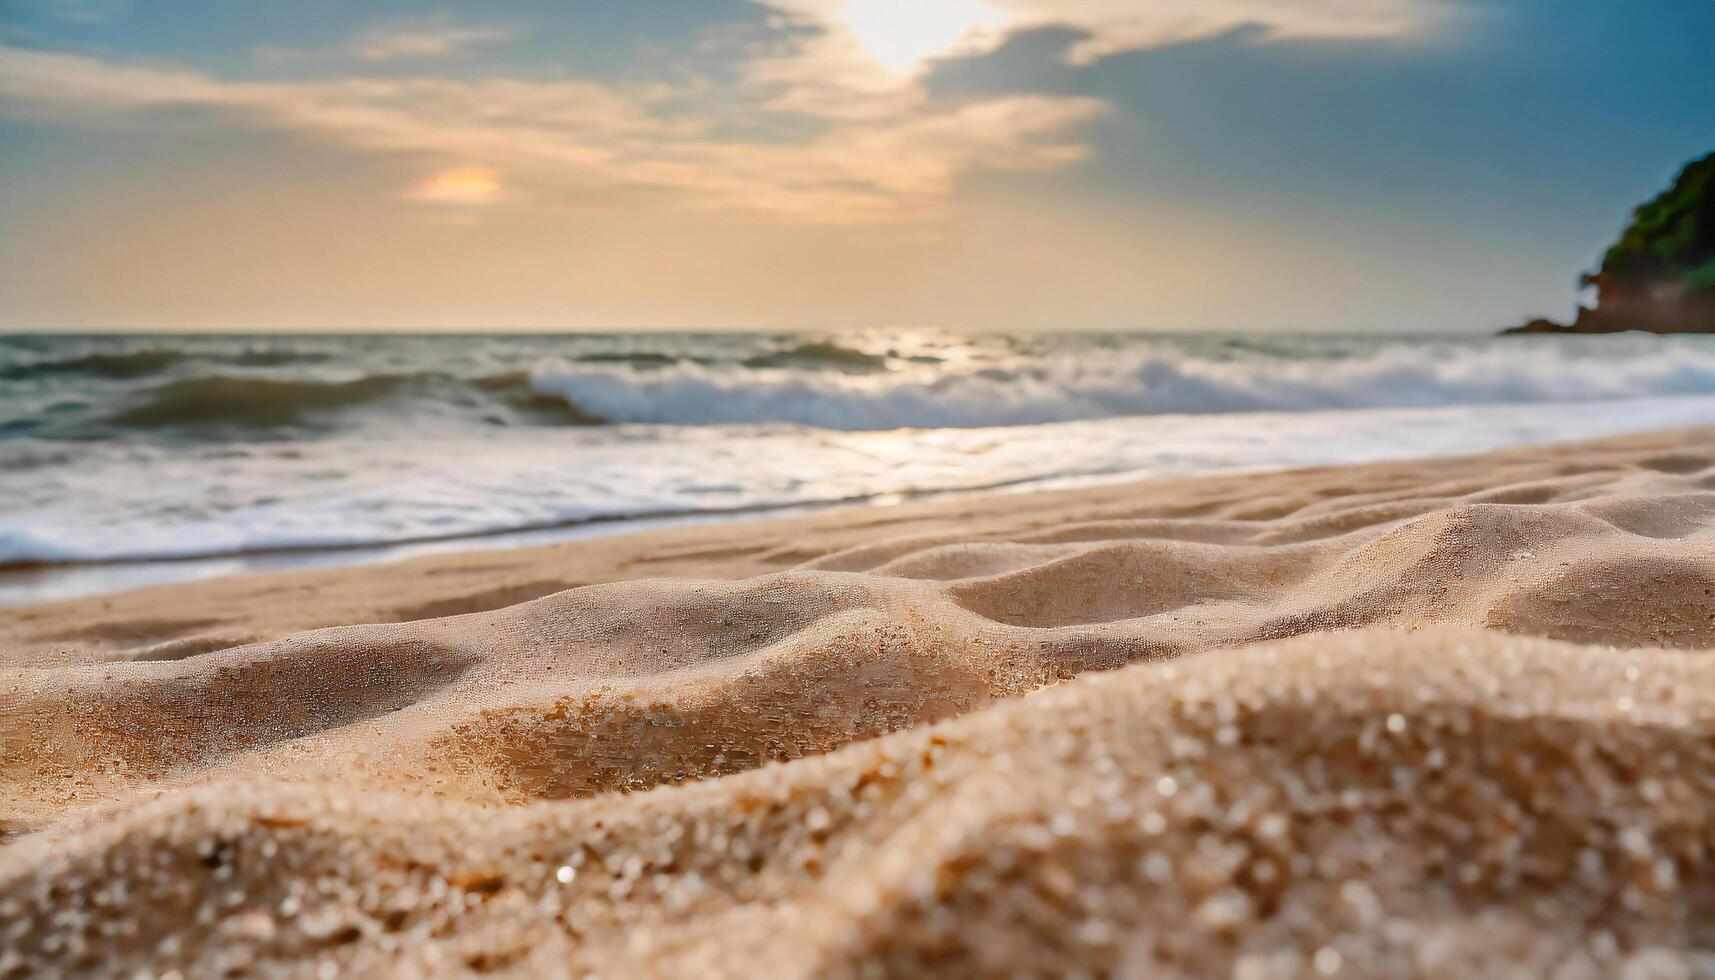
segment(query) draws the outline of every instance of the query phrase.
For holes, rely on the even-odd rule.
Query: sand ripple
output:
[[[862,527],[877,511],[822,518],[840,532],[755,529],[756,545],[804,563],[750,578],[617,580],[442,619],[314,630],[222,649],[196,645],[194,631],[249,630],[209,591],[176,656],[17,653],[0,689],[0,815],[17,840],[0,851],[0,976],[65,973],[580,972],[634,975],[1429,975],[1679,976],[1714,972],[1715,664],[1702,651],[1715,650],[1715,430],[1434,462],[944,504],[899,516],[886,534]],[[67,611],[42,610],[28,630],[64,636]]]

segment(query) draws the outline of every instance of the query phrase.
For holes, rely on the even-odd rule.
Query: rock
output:
[[[1599,271],[1583,276],[1583,284],[1597,290],[1594,308],[1581,308],[1574,324],[1562,325],[1541,318],[1502,332],[1506,334],[1547,333],[1595,334],[1635,330],[1659,333],[1715,333],[1715,153],[1689,164],[1670,189],[1638,209],[1621,237],[1605,254]]]

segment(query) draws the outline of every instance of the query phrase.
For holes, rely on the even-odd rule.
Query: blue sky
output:
[[[0,328],[541,327],[837,327],[882,324],[1004,329],[1242,329],[1480,331],[1572,307],[1577,280],[1640,202],[1715,143],[1715,0],[656,0],[471,4],[102,0],[0,0]]]

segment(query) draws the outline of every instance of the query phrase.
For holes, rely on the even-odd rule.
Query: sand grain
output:
[[[1715,972],[1715,659],[1715,429],[1461,458],[969,499],[382,566],[211,582],[26,609],[0,626],[0,820],[13,842],[0,848],[0,976],[371,972],[783,976],[1087,974],[1178,976],[1429,975],[1682,976]]]

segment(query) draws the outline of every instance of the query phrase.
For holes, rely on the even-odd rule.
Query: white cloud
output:
[[[437,176],[403,191],[407,199],[474,204],[500,200],[497,172],[507,173],[508,199],[557,190],[654,192],[681,206],[767,220],[821,223],[906,221],[940,215],[963,177],[980,170],[1047,172],[1073,166],[1091,153],[1085,130],[1109,108],[1099,99],[1028,94],[953,101],[932,96],[923,80],[936,58],[992,51],[1020,31],[1059,25],[1081,33],[1067,57],[1083,63],[1125,51],[1206,38],[1249,26],[1261,41],[1302,38],[1378,39],[1408,36],[1431,29],[1444,8],[1435,0],[755,0],[774,10],[765,35],[742,48],[739,86],[713,93],[704,80],[688,87],[610,85],[584,80],[349,76],[309,81],[265,82],[224,79],[184,67],[129,65],[82,55],[0,47],[0,95],[35,110],[70,112],[79,122],[161,108],[203,108],[251,126],[297,131],[369,152],[415,155]],[[359,62],[434,57],[510,37],[508,31],[432,19],[393,23],[358,36],[336,51]],[[722,123],[788,113],[814,127],[797,141],[745,140],[723,135]],[[702,106],[701,115],[673,110],[680,103]]]
[[[1448,13],[1444,0],[753,0],[775,10],[814,35],[783,55],[831,71],[835,79],[862,79],[861,88],[872,89],[891,77],[896,85],[903,84],[933,58],[992,51],[1014,34],[1035,29],[1059,26],[1085,35],[1067,53],[1072,62],[1085,64],[1123,52],[1210,38],[1242,28],[1256,28],[1264,39],[1376,39],[1402,37],[1430,29]],[[776,65],[770,77],[813,75],[805,64],[792,73]]]
[[[246,125],[299,131],[368,151],[413,154],[465,168],[505,170],[516,187],[653,190],[684,206],[758,219],[812,223],[894,222],[933,217],[941,212],[960,178],[977,169],[1049,171],[1073,164],[1089,153],[1080,130],[1106,109],[1099,100],[1073,97],[1019,96],[941,105],[910,98],[887,114],[837,121],[799,142],[759,142],[715,137],[710,119],[678,117],[659,111],[665,93],[657,86],[632,89],[584,81],[555,81],[350,78],[292,83],[227,81],[186,68],[118,65],[88,56],[0,47],[0,97],[85,122],[108,115],[187,107],[228,113]]]
[[[1038,27],[1067,26],[1083,35],[1067,53],[1076,62],[1253,27],[1261,38],[1399,38],[1431,29],[1443,0],[829,0],[755,0],[775,10],[765,35],[744,48],[739,89],[724,92],[577,81],[351,76],[292,82],[233,81],[175,65],[128,65],[83,55],[0,46],[0,95],[39,112],[57,110],[83,122],[158,108],[204,108],[254,127],[293,130],[369,152],[417,155],[436,177],[402,191],[409,200],[472,204],[499,202],[498,172],[508,175],[509,200],[536,191],[642,191],[669,197],[678,205],[764,220],[842,223],[915,220],[942,214],[961,179],[978,170],[1050,172],[1080,163],[1090,152],[1085,129],[1109,107],[1091,98],[1034,94],[956,101],[934,99],[923,80],[934,58],[996,50],[1009,36]],[[421,18],[371,29],[337,50],[359,62],[436,57],[509,37],[504,29]],[[798,141],[748,141],[721,136],[722,123],[786,112],[816,127]],[[673,105],[701,105],[700,113],[674,112]]]
[[[920,82],[925,68],[935,58],[984,50],[999,44],[1007,20],[989,0],[938,0],[924,3],[911,0],[756,0],[780,12],[776,43],[753,55],[745,66],[745,80],[766,97],[769,109],[831,119],[874,119],[900,115],[927,101]],[[959,16],[948,17],[949,5],[955,5]]]
[[[1256,28],[1266,40],[1316,39],[1353,40],[1400,38],[1430,30],[1449,13],[1442,0],[1146,0],[994,0],[1009,12],[1015,31],[1054,26],[1071,28],[1088,35],[1069,50],[1070,59],[1083,65],[1118,53],[1210,38],[1242,28]]]
[[[459,24],[442,17],[394,21],[362,32],[335,46],[320,48],[285,47],[265,44],[252,48],[252,55],[262,64],[282,64],[312,62],[329,62],[351,59],[373,62],[444,57],[456,54],[474,46],[509,41],[517,35],[513,29],[497,26],[476,26]]]
[[[923,79],[935,59],[992,52],[1021,32],[1058,26],[1082,35],[1067,51],[1067,60],[1084,65],[1123,52],[1210,38],[1248,27],[1263,41],[1298,39],[1378,39],[1404,37],[1429,30],[1446,14],[1445,0],[753,0],[775,11],[781,27],[778,42],[751,57],[744,74],[750,84],[768,97],[768,108],[836,120],[892,118],[926,102]]]
[[[473,45],[502,42],[514,37],[513,31],[504,28],[463,26],[441,21],[420,21],[404,23],[363,33],[349,45],[350,52],[357,57],[369,61],[386,61],[403,58],[439,57],[450,55]]]

